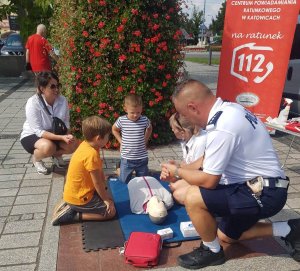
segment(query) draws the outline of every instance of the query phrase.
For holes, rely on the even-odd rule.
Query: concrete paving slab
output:
[[[35,232],[42,231],[43,226],[44,222],[41,218],[40,220],[34,219],[36,220],[19,221],[11,222],[7,223],[2,233],[5,234],[19,233],[30,232]]]
[[[13,207],[11,211],[11,215],[26,214],[31,214],[39,212],[46,212],[47,206],[47,204],[45,203],[39,204],[29,204],[19,205],[13,206]]]
[[[33,247],[35,248],[22,248],[6,250],[0,250],[0,267],[2,267],[8,265],[17,265],[35,263],[37,259],[38,251],[38,247]]]
[[[3,234],[0,238],[0,250],[3,249],[19,248],[26,247],[34,247],[38,245],[39,243],[41,233],[39,232],[36,232],[32,233],[28,233],[8,234]]]
[[[48,198],[48,194],[39,194],[37,195],[23,195],[17,196],[17,198],[15,200],[15,205],[28,204],[45,203],[47,203]]]
[[[0,271],[34,271],[36,266],[35,264],[31,264],[27,265],[22,265],[16,266],[16,265],[4,267],[0,267]]]

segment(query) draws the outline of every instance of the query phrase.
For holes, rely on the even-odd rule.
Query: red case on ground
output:
[[[125,257],[125,262],[134,266],[139,267],[149,267],[157,265],[159,260],[160,250],[161,252],[162,243],[161,236],[157,234],[153,233],[139,232],[132,232],[129,237],[127,242],[125,244],[125,249],[124,253]]]

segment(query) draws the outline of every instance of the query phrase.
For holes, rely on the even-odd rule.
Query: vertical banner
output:
[[[226,5],[226,9],[218,83],[217,91],[217,95],[227,100],[236,102],[242,105],[259,117],[264,121],[269,116],[276,117],[278,114],[283,90],[286,76],[289,58],[295,29],[300,7],[300,0],[227,0]]]

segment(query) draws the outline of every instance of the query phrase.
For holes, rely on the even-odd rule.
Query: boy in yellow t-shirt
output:
[[[108,141],[111,130],[111,124],[107,121],[97,116],[92,116],[85,119],[82,124],[82,131],[85,139],[76,150],[71,158],[64,187],[63,200],[56,205],[52,220],[52,225],[58,225],[64,223],[68,223],[85,220],[108,220],[114,217],[116,212],[114,204],[106,189],[105,178],[99,153],[100,148],[104,146]]]

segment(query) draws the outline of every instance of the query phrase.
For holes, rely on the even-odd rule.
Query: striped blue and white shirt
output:
[[[146,146],[145,137],[145,130],[150,127],[151,124],[149,119],[145,116],[141,115],[141,116],[138,120],[134,121],[129,120],[126,115],[119,117],[115,123],[116,127],[120,129],[122,138],[121,157],[130,160],[143,159],[148,157]]]

